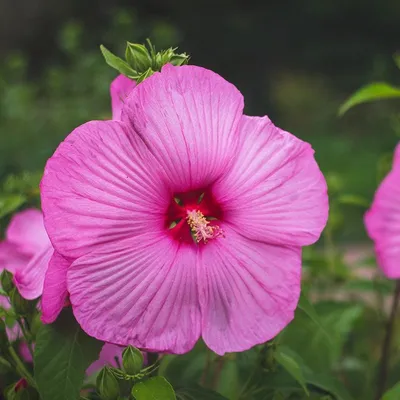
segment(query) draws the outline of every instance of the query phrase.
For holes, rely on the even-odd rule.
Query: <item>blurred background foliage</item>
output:
[[[139,42],[150,36],[158,48],[175,45],[192,54],[191,62],[215,70],[238,87],[245,96],[247,113],[251,115],[268,115],[281,127],[312,143],[322,170],[334,185],[340,185],[342,191],[371,198],[376,187],[376,164],[381,153],[391,151],[398,138],[393,134],[400,131],[400,123],[391,116],[397,102],[381,102],[354,109],[341,118],[337,118],[338,107],[348,95],[365,82],[387,80],[396,83],[399,79],[392,56],[397,49],[400,32],[400,2],[396,0],[372,1],[322,1],[318,0],[296,1],[249,1],[231,0],[194,2],[150,0],[135,3],[123,0],[53,2],[49,0],[18,0],[11,2],[2,0],[0,6],[0,178],[26,170],[40,170],[59,142],[76,126],[88,120],[110,117],[109,85],[115,74],[105,65],[98,47],[102,43],[121,55],[125,40]],[[339,240],[364,240],[365,236],[361,221],[363,209],[343,209],[347,224],[340,232]]]
[[[264,2],[232,0],[192,2],[148,0],[143,2],[91,0],[62,2],[17,0],[13,2],[2,0],[0,7],[0,178],[26,170],[40,170],[59,142],[76,126],[88,120],[110,117],[109,85],[115,74],[105,65],[98,47],[102,43],[121,55],[125,40],[139,42],[150,36],[158,48],[173,45],[192,54],[191,62],[213,69],[238,86],[245,96],[247,113],[251,115],[269,115],[277,125],[312,143],[323,172],[344,191],[371,198],[376,186],[376,164],[381,153],[392,150],[397,139],[393,133],[400,130],[400,125],[391,115],[397,102],[381,102],[354,109],[342,118],[337,117],[338,107],[345,98],[363,83],[376,80],[400,81],[392,60],[400,35],[400,4],[397,0],[371,1],[268,1]],[[344,209],[346,224],[338,239],[363,240],[365,236],[361,221],[363,209]]]

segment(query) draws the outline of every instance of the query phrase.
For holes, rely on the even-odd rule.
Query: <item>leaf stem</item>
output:
[[[36,384],[34,379],[21,360],[17,354],[12,346],[10,345],[8,349],[11,357],[15,365],[17,371],[21,376],[21,377],[25,378],[30,385],[35,388],[36,388]]]
[[[25,340],[28,347],[28,348],[33,360],[33,350],[31,337],[30,333],[26,330],[24,323],[24,322],[22,319],[18,318],[17,322],[20,327]]]
[[[392,307],[388,321],[387,320],[385,335],[382,345],[381,357],[381,361],[379,373],[377,383],[377,390],[375,399],[380,400],[383,393],[385,389],[387,379],[389,359],[389,355],[393,333],[394,327],[395,318],[396,316],[400,298],[400,280],[397,280],[393,297]]]

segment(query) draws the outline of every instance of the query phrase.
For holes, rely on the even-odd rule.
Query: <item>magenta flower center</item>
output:
[[[217,223],[221,219],[223,214],[222,210],[213,197],[210,189],[201,189],[188,192],[175,194],[171,200],[166,217],[166,225],[172,237],[176,240],[189,243],[206,244],[209,240],[224,236],[224,233]]]

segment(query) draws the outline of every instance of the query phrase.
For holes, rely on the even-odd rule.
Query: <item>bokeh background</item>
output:
[[[365,83],[383,80],[400,84],[400,74],[391,57],[399,49],[400,27],[400,0],[365,1],[355,0],[256,1],[246,0],[210,0],[196,1],[148,0],[138,1],[114,0],[74,0],[64,1],[42,0],[0,0],[0,180],[11,173],[40,170],[59,142],[76,126],[88,120],[110,118],[109,84],[116,75],[103,61],[99,48],[102,43],[115,53],[122,55],[126,40],[142,43],[149,36],[158,48],[173,45],[191,54],[191,62],[215,70],[238,87],[245,96],[246,112],[251,115],[268,115],[279,126],[312,143],[318,160],[331,185],[340,188],[340,192],[360,195],[370,200],[377,185],[377,162],[382,153],[392,151],[398,139],[400,124],[394,115],[398,103],[386,101],[357,107],[340,119],[337,114],[338,107],[355,90]],[[356,242],[365,240],[361,208],[345,207],[339,240]]]

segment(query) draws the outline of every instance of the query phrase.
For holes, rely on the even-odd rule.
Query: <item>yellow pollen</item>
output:
[[[193,234],[198,244],[202,239],[206,244],[209,239],[213,239],[221,236],[224,237],[224,232],[219,226],[215,225],[210,225],[210,221],[208,221],[201,211],[196,210],[187,211],[187,221]]]

